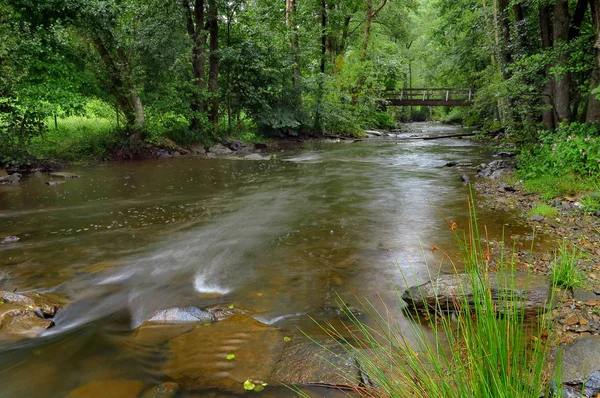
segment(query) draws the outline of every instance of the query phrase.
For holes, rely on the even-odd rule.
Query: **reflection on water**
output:
[[[0,245],[0,289],[59,293],[74,303],[56,316],[56,326],[43,337],[4,346],[0,362],[1,397],[57,397],[89,381],[116,379],[141,380],[150,387],[165,380],[161,365],[169,357],[165,345],[135,339],[130,332],[152,312],[169,306],[232,304],[253,310],[255,318],[267,324],[319,334],[310,317],[324,319],[331,315],[322,309],[339,294],[351,303],[354,294],[391,305],[395,300],[391,283],[404,286],[403,272],[412,281],[425,282],[431,273],[449,271],[439,268],[440,256],[426,249],[435,245],[455,254],[453,238],[440,214],[465,226],[468,190],[460,181],[460,171],[442,166],[447,162],[467,160],[476,164],[489,158],[483,149],[467,140],[445,139],[433,141],[334,143],[307,143],[296,151],[281,153],[276,161],[247,161],[185,157],[161,161],[109,164],[70,169],[84,177],[51,187],[44,184],[45,177],[30,177],[19,185],[0,187],[0,237],[17,234],[22,240],[15,245]],[[511,231],[521,232],[509,215],[479,211],[492,236],[498,238],[504,224],[511,224]],[[420,124],[415,128],[445,134],[453,128]],[[225,396],[225,392],[204,393]],[[404,323],[402,313],[394,314]]]

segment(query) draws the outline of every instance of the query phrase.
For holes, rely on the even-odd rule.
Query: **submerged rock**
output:
[[[335,386],[351,384],[358,385],[360,378],[359,368],[354,360],[341,345],[333,341],[312,342],[301,336],[290,336],[281,329],[261,323],[248,316],[241,314],[235,314],[227,319],[207,326],[198,326],[193,330],[169,341],[169,358],[162,371],[185,389],[204,389],[215,388],[236,393],[242,392],[244,382],[249,379],[254,383],[267,383],[267,387],[282,384],[315,384]]]
[[[52,172],[48,174],[53,177],[66,179],[79,178],[80,178],[80,175],[74,174],[75,173],[63,172]]]
[[[3,303],[7,303],[28,308],[43,317],[51,317],[55,315],[57,310],[61,307],[61,304],[54,298],[36,293],[19,294],[14,292],[0,291],[0,299]]]
[[[490,273],[490,286],[492,299],[499,305],[499,310],[502,311],[502,305],[508,302],[516,303],[518,307],[523,309],[527,315],[537,315],[540,310],[546,310],[550,300],[551,290],[549,283],[544,277],[530,275],[520,272],[511,273],[503,272]],[[428,307],[434,310],[438,309],[451,311],[456,309],[456,305],[462,305],[465,300],[472,306],[474,301],[471,276],[467,274],[459,275],[445,275],[424,284],[406,289],[402,296],[405,301],[417,308],[423,308]]]
[[[140,398],[174,398],[179,390],[179,384],[172,382],[165,382],[144,392]]]
[[[361,375],[356,361],[341,344],[331,341],[322,341],[316,342],[305,339],[297,339],[288,343],[277,365],[274,377],[278,382],[286,384],[317,384],[327,386],[358,385]]]
[[[145,386],[141,381],[135,380],[118,379],[116,380],[94,381],[77,388],[71,391],[66,397],[69,398],[104,398],[108,397],[129,398],[136,398]]]
[[[163,370],[167,375],[185,389],[197,389],[216,388],[227,391],[238,392],[243,391],[243,383],[248,379],[269,382],[285,345],[284,334],[278,329],[261,323],[245,315],[236,314],[226,320],[214,323],[209,326],[199,326],[190,332],[170,340],[169,345],[170,357]],[[229,354],[235,355],[235,359],[227,360]]]
[[[64,183],[64,181],[46,181],[45,184],[49,186],[56,186]]]
[[[13,173],[13,174],[6,176],[1,176],[0,179],[0,184],[7,184],[16,183],[20,181],[22,176],[20,173]]]
[[[210,312],[201,310],[201,309],[194,307],[176,307],[154,312],[144,323],[175,323],[198,322],[213,322],[217,320],[216,316]]]
[[[54,325],[53,321],[39,317],[35,312],[28,308],[22,306],[10,304],[0,305],[0,332],[23,337],[28,337],[32,338],[37,336],[49,328]]]
[[[34,293],[23,295],[4,291],[0,291],[0,331],[8,336],[35,337],[54,325],[53,321],[46,318],[53,317],[60,306],[58,302],[54,301],[50,298]]]
[[[217,304],[206,308],[206,311],[214,315],[218,321],[224,320],[234,315],[239,314],[248,314],[252,312],[245,309],[238,308],[231,305]]]
[[[19,237],[15,236],[6,236],[1,242],[2,244],[6,244],[18,242],[20,239]]]

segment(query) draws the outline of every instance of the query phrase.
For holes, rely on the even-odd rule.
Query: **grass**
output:
[[[489,268],[489,251],[481,246],[476,218],[473,211],[468,229],[460,240],[469,281],[458,289],[464,292],[472,291],[472,303],[464,296],[453,301],[455,309],[451,315],[441,312],[439,301],[423,312],[428,333],[419,324],[420,313],[409,305],[406,311],[407,316],[414,321],[410,336],[401,331],[400,323],[386,311],[380,311],[370,302],[364,299],[361,303],[376,325],[371,327],[350,315],[353,325],[343,332],[358,330],[348,339],[329,324],[322,327],[331,337],[341,342],[342,347],[358,361],[361,371],[369,377],[371,383],[355,387],[356,392],[365,397],[475,397],[479,398],[538,397],[542,394],[549,396],[547,361],[549,354],[549,320],[543,313],[532,320],[527,319],[518,299],[507,293],[497,300],[493,297]],[[515,279],[509,277],[506,281],[508,289]],[[445,260],[455,265],[448,256],[444,255]],[[399,306],[403,302],[398,296]],[[448,224],[454,230],[456,225]]]
[[[581,254],[577,248],[573,245],[568,243],[567,241],[563,241],[555,255],[554,264],[553,262],[551,276],[553,285],[567,289],[574,289],[582,287],[584,283],[584,274],[578,266],[578,263],[581,258]]]
[[[558,209],[550,205],[546,204],[539,204],[532,208],[528,213],[530,216],[533,215],[540,215],[547,218],[553,218],[557,216],[558,214]]]
[[[556,176],[548,175],[537,178],[524,179],[524,183],[525,189],[530,192],[540,194],[544,200],[550,200],[554,198],[568,196],[573,196],[579,193],[593,190],[598,186],[598,182],[591,178],[581,178],[571,174],[567,174],[562,176]]]
[[[74,116],[58,119],[58,128],[55,128],[53,120],[47,120],[48,130],[44,136],[36,138],[31,144],[30,151],[35,157],[56,159],[66,161],[75,161],[91,159],[103,159],[107,154],[107,149],[116,139],[116,126],[113,120],[101,118],[91,118]]]

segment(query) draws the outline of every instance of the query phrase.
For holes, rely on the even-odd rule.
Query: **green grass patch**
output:
[[[558,214],[558,209],[550,205],[546,204],[539,204],[534,207],[527,213],[530,215],[540,215],[547,218],[553,218],[557,216]]]
[[[91,118],[75,116],[58,119],[56,129],[52,119],[47,120],[48,130],[44,135],[33,140],[29,150],[36,157],[62,160],[67,161],[74,161],[94,159],[104,159],[107,155],[107,149],[117,140],[116,125],[112,120],[101,118]]]
[[[553,263],[551,276],[553,285],[567,289],[574,289],[582,287],[584,283],[585,277],[582,270],[579,268],[578,264],[581,257],[581,252],[573,245],[564,240],[555,255],[555,258]]]
[[[584,178],[578,177],[573,174],[565,174],[567,175],[557,176],[548,175],[539,177],[531,178],[524,180],[525,189],[530,192],[540,194],[544,200],[550,200],[557,197],[572,196],[576,195],[579,193],[594,190],[598,185],[598,181],[593,178]]]

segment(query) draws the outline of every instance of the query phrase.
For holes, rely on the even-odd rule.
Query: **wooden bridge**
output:
[[[384,97],[384,103],[388,106],[470,106],[476,90],[469,88],[407,88],[399,91],[393,90],[387,91]]]

